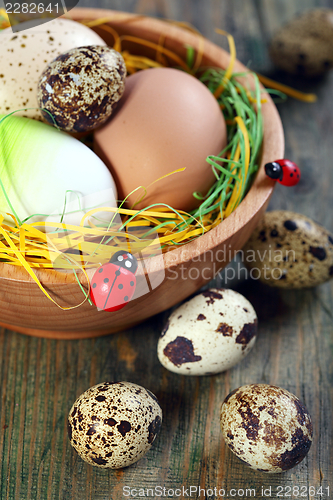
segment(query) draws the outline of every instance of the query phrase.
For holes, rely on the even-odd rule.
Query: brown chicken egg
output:
[[[194,77],[180,70],[169,68],[155,68],[135,73],[127,78],[125,91],[113,118],[94,134],[95,152],[101,157],[111,171],[115,179],[120,197],[123,199],[138,187],[143,186],[148,190],[144,200],[134,207],[140,209],[155,203],[164,203],[181,210],[190,211],[200,204],[193,196],[193,192],[199,192],[205,195],[214,182],[215,178],[211,167],[206,161],[207,155],[218,155],[226,145],[227,140],[225,120],[216,99],[203,83]],[[128,197],[127,202],[130,207],[143,196],[144,191],[140,189]],[[170,173],[181,168],[185,170],[157,180]]]

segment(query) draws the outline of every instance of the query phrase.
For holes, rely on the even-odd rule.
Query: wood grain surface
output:
[[[257,498],[269,498],[261,492],[272,486],[271,498],[304,498],[327,499],[327,486],[333,496],[333,430],[332,421],[333,399],[333,329],[332,325],[333,281],[311,290],[291,291],[271,289],[255,281],[240,279],[231,279],[232,270],[238,271],[239,263],[235,262],[214,282],[241,291],[253,304],[259,316],[259,335],[254,349],[242,363],[225,373],[210,377],[182,377],[168,372],[159,364],[156,354],[156,343],[168,313],[163,313],[130,330],[98,339],[64,341],[33,338],[3,329],[0,334],[0,498],[14,500],[119,500],[125,497],[123,487],[144,488],[147,498],[162,498],[156,494],[147,496],[147,488],[166,487],[164,498],[172,498],[172,489],[185,487],[184,499],[190,487],[225,490],[225,498],[247,498],[245,489],[255,489]],[[225,46],[223,37],[214,33],[214,27],[226,29],[234,35],[240,61],[254,69],[299,88],[317,93],[319,99],[314,105],[291,100],[278,105],[286,135],[286,156],[298,163],[302,170],[302,181],[297,187],[288,189],[278,185],[269,208],[294,210],[309,216],[333,231],[332,211],[333,159],[333,71],[322,79],[306,82],[274,71],[268,57],[267,44],[275,29],[297,13],[313,6],[333,6],[332,2],[313,0],[106,0],[80,0],[80,6],[117,9],[190,22],[215,43]],[[84,463],[71,448],[66,433],[66,418],[72,403],[87,387],[105,380],[127,380],[144,386],[157,395],[163,408],[164,418],[161,432],[146,457],[127,469],[116,471],[94,468]],[[230,390],[252,381],[275,384],[293,392],[305,403],[314,420],[314,439],[309,454],[299,466],[282,474],[270,475],[253,471],[236,459],[223,443],[219,426],[219,411],[221,403]],[[221,496],[192,490],[192,498],[217,499]],[[301,496],[301,491],[308,491],[314,485],[317,494]],[[323,496],[317,493],[321,485]]]

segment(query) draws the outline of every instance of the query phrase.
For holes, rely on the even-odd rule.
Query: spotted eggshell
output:
[[[103,39],[92,30],[80,23],[62,18],[53,20],[44,24],[13,34],[11,27],[0,32],[1,61],[0,78],[0,114],[4,114],[25,108],[38,108],[37,97],[37,82],[46,65],[60,54],[75,47],[90,45],[106,45]],[[28,109],[19,112],[15,115],[41,120],[41,115],[38,109]]]
[[[38,83],[37,93],[38,105],[49,112],[42,111],[43,119],[53,125],[53,119],[59,128],[68,132],[83,132],[92,130],[105,122],[111,115],[123,93],[125,88],[126,68],[124,60],[120,53],[109,47],[95,45],[76,48],[61,54],[46,67],[41,76]]]
[[[94,386],[85,391],[74,403],[69,413],[68,420],[68,431],[70,442],[82,459],[92,465],[107,468],[118,469],[131,465],[145,455],[151,446],[160,429],[162,420],[162,411],[157,399],[150,391],[138,385],[127,382],[120,382],[114,383],[106,382]]]
[[[318,285],[333,277],[333,235],[321,226],[303,215],[287,211],[272,211],[266,213],[264,217],[253,233],[250,239],[243,249],[245,264],[249,267],[254,278],[258,278],[269,285],[284,288],[304,288]]]
[[[277,32],[271,43],[270,50],[270,54],[272,59],[275,64],[289,73],[312,77],[320,75],[333,67],[333,53],[332,49],[333,41],[333,10],[329,9],[315,9],[307,11],[293,20]]]
[[[173,372],[186,375],[207,375],[219,373],[232,367],[246,356],[255,343],[257,330],[257,318],[256,313],[250,302],[237,292],[227,289],[210,289],[196,296],[179,307],[171,314],[158,342],[158,347],[157,351],[159,360],[164,367]]]
[[[302,461],[308,452],[312,441],[312,425],[311,418],[307,410],[297,397],[286,390],[275,386],[263,384],[253,384],[243,386],[231,392],[222,403],[220,416],[222,433],[227,445],[235,455],[252,468],[263,472],[276,473],[282,472],[290,469]]]

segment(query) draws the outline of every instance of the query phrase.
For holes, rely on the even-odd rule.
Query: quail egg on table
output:
[[[43,118],[53,126],[54,122],[59,128],[68,132],[85,132],[96,128],[105,122],[111,115],[123,93],[125,88],[126,69],[124,59],[120,53],[109,47],[93,45],[75,48],[59,55],[56,59],[49,63],[41,75],[38,84],[37,94],[38,104],[42,111]]]
[[[323,227],[303,215],[288,211],[268,211],[252,234],[249,240],[243,249],[244,255],[244,262],[251,271],[254,277],[271,286],[283,288],[304,288],[316,286],[332,278],[333,274],[333,235]]]
[[[323,74],[333,67],[333,9],[318,8],[318,9],[309,10],[305,12],[280,29],[274,37],[271,43],[270,50],[270,55],[273,61],[277,66],[290,73],[304,76],[313,77],[318,76]]]
[[[220,418],[222,433],[227,445],[235,455],[252,468],[263,472],[278,473],[291,469],[303,460],[310,448],[312,440],[312,422],[308,411],[298,398],[286,390],[275,386],[263,384],[252,384],[243,386],[233,391],[227,396],[222,404]]]
[[[249,352],[255,343],[257,331],[257,315],[251,303],[239,293],[229,289],[210,289],[199,294],[176,309],[169,318],[158,342],[157,352],[159,360],[164,367],[173,372],[185,375],[209,375],[219,373],[230,368],[243,359]]]
[[[70,442],[82,459],[90,464],[104,468],[119,469],[133,464],[147,453],[160,429],[162,420],[162,411],[157,399],[150,391],[138,385],[128,382],[106,382],[94,386],[85,391],[74,403],[69,413],[68,420],[68,431]]]

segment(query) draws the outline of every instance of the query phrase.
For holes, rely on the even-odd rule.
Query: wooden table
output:
[[[255,306],[259,319],[259,335],[255,348],[242,363],[225,373],[209,377],[182,377],[168,372],[160,365],[156,355],[156,344],[168,311],[137,327],[108,337],[81,341],[54,341],[28,337],[2,329],[0,336],[0,419],[0,498],[14,500],[99,500],[131,498],[142,489],[161,487],[152,498],[172,498],[172,490],[184,487],[185,491],[180,498],[186,498],[190,487],[224,490],[227,498],[249,498],[251,489],[255,489],[257,499],[267,497],[271,486],[271,496],[284,498],[301,491],[323,488],[323,495],[315,494],[316,499],[327,499],[327,488],[333,493],[333,430],[332,421],[333,399],[333,329],[332,325],[333,283],[329,282],[314,289],[301,291],[281,291],[264,286],[255,281],[227,281],[226,285],[244,294]],[[240,60],[254,69],[300,89],[317,93],[319,99],[314,105],[291,100],[279,105],[286,136],[286,156],[299,164],[302,170],[302,181],[297,187],[289,189],[277,186],[270,208],[294,210],[311,217],[333,231],[331,187],[333,183],[333,71],[322,79],[306,83],[274,71],[267,52],[267,44],[276,28],[298,12],[314,6],[333,6],[329,0],[97,0],[80,0],[80,7],[103,7],[186,21],[194,25],[208,38],[226,47],[225,38],[214,33],[214,28],[223,28],[233,34]],[[148,388],[160,399],[164,415],[162,430],[149,453],[140,461],[127,469],[116,471],[93,468],[80,459],[69,444],[66,428],[67,414],[73,402],[88,387],[106,380],[128,380]],[[298,396],[310,410],[314,425],[314,439],[309,454],[299,466],[283,474],[271,475],[252,471],[231,454],[223,442],[219,425],[219,412],[221,403],[230,390],[247,383],[271,383],[285,388]],[[191,498],[222,498],[217,494],[193,493]],[[226,274],[216,278],[217,285],[225,284]],[[124,486],[134,489],[128,497]]]

